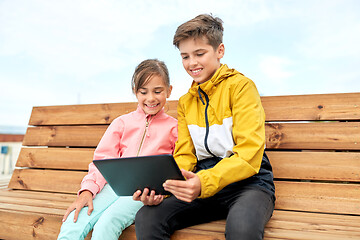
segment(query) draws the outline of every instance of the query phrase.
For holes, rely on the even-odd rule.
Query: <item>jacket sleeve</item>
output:
[[[171,154],[174,154],[175,150],[176,142],[178,139],[178,129],[177,120],[176,123],[172,129],[171,129],[170,133],[171,149],[172,150]]]
[[[194,171],[197,163],[197,159],[195,154],[195,150],[192,139],[191,138],[184,115],[184,112],[183,107],[181,103],[181,97],[177,108],[178,118],[178,139],[175,146],[174,157],[180,169],[183,169],[189,171]]]
[[[232,131],[234,143],[233,152],[234,154],[230,157],[223,159],[211,169],[203,170],[197,173],[201,182],[201,193],[200,198],[206,198],[212,196],[225,187],[230,184],[236,182],[246,179],[258,173],[261,165],[265,144],[265,115],[257,89],[253,82],[249,79],[245,78],[236,86],[231,94],[231,99],[233,123],[233,127]]]
[[[104,159],[109,158],[116,158],[120,156],[120,142],[124,127],[124,125],[121,119],[117,118],[111,123],[105,132],[98,145],[94,153],[94,160]],[[81,188],[78,193],[79,195],[83,190],[88,190],[93,193],[93,198],[100,192],[106,183],[106,181],[95,165],[91,162],[89,166],[88,174],[84,177],[81,183]]]

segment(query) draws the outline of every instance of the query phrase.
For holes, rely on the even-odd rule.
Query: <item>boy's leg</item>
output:
[[[142,202],[138,201],[134,201],[131,196],[127,197],[120,197],[105,210],[95,225],[93,231],[92,236],[92,240],[101,240],[105,239],[110,240],[112,239],[117,240],[121,234],[123,230],[129,226],[134,222],[135,216],[138,210],[143,206]]]
[[[246,240],[247,239],[252,240],[259,239],[263,239],[265,225],[269,220],[273,212],[274,208],[274,200],[270,194],[260,189],[254,188],[244,188],[234,202],[230,206],[228,215],[226,223],[226,230],[225,234],[227,240],[238,239]]]
[[[91,230],[105,209],[113,203],[118,197],[113,191],[107,183],[99,194],[97,194],[93,201],[94,209],[90,216],[87,215],[88,208],[84,207],[80,212],[76,223],[73,222],[75,210],[71,212],[67,218],[67,220],[62,224],[60,232],[57,239],[67,239],[71,240],[84,239]]]
[[[160,240],[170,239],[170,235],[176,230],[217,219],[225,218],[226,212],[218,207],[215,207],[214,202],[210,199],[197,199],[190,203],[179,200],[173,196],[165,199],[160,205],[154,206],[145,206],[140,209],[136,216],[135,222],[136,234],[138,240],[159,239]]]

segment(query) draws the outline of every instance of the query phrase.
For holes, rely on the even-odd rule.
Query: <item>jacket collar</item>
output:
[[[199,84],[194,81],[192,83],[191,87],[188,92],[194,96],[199,97],[198,90],[199,86],[207,95],[212,95],[212,94],[216,89],[218,84],[225,80],[230,76],[237,74],[241,74],[239,72],[234,69],[230,69],[226,64],[222,64],[220,67],[209,80],[203,83]]]
[[[151,117],[151,119],[158,118],[164,116],[165,112],[164,108],[161,109],[158,113],[154,115],[146,114],[142,108],[138,105],[136,111],[137,114],[142,118],[147,118]]]

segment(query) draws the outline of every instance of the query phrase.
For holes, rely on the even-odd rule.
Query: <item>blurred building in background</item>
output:
[[[8,127],[0,126],[0,176],[6,176],[11,175],[15,167],[16,162],[19,155],[22,143],[24,137],[25,129],[12,127]]]

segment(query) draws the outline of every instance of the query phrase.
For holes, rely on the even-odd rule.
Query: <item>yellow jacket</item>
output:
[[[226,65],[222,65],[208,81],[199,85],[194,82],[188,92],[180,98],[178,106],[178,140],[175,147],[174,156],[180,168],[190,171],[195,171],[197,162],[215,156],[224,158],[212,168],[197,172],[201,182],[201,193],[200,198],[206,198],[212,196],[228,185],[248,178],[258,173],[260,168],[265,146],[265,115],[257,89],[253,82],[234,69],[229,69]]]

